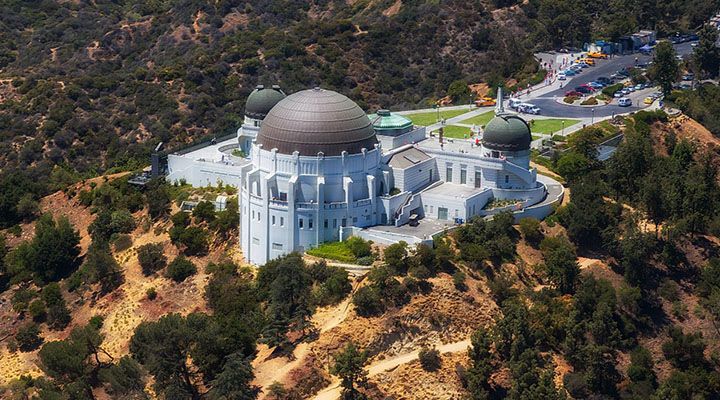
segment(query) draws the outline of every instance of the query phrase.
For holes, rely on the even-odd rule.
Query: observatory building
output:
[[[316,88],[287,95],[277,86],[269,88],[258,86],[248,97],[243,124],[234,135],[203,146],[198,146],[168,155],[168,180],[186,182],[196,186],[227,184],[236,186],[239,192],[240,244],[248,261],[258,264],[294,251],[303,251],[328,241],[337,241],[356,235],[382,243],[405,241],[412,244],[431,242],[433,235],[476,216],[481,217],[509,210],[518,218],[529,216],[544,218],[563,197],[562,185],[550,178],[540,175],[529,166],[531,135],[529,125],[519,116],[504,112],[501,100],[495,117],[489,122],[478,140],[445,139],[427,135],[425,127],[414,126],[408,118],[384,109],[368,116],[354,101],[337,92]]]

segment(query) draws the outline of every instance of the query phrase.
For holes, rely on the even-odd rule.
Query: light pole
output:
[[[436,109],[437,113],[437,115],[436,122],[440,122],[440,120],[439,105],[437,104],[436,103],[433,107]]]
[[[564,127],[565,123],[564,118],[561,122],[562,129],[561,132],[561,136],[564,136]]]
[[[594,124],[594,120],[595,110],[596,109],[592,108],[592,112],[591,125]]]

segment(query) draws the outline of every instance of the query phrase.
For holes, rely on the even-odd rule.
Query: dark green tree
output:
[[[334,356],[334,363],[331,365],[330,372],[341,379],[342,395],[342,400],[357,400],[364,399],[367,397],[357,390],[357,386],[363,387],[367,379],[367,371],[363,368],[367,361],[367,355],[366,351],[360,351],[353,342],[348,342],[344,348]]]
[[[149,275],[152,273],[164,268],[167,264],[167,259],[164,253],[163,245],[159,243],[153,243],[140,246],[137,249],[138,260],[142,269],[144,275]]]
[[[706,23],[698,32],[699,40],[693,51],[693,62],[698,73],[701,73],[705,76],[712,78],[716,77],[720,71],[720,52],[716,45],[718,38],[718,32],[716,28]]]
[[[671,42],[667,41],[660,41],[655,48],[655,53],[652,64],[648,71],[648,77],[654,81],[659,83],[663,92],[666,96],[670,94],[673,85],[676,81],[680,72],[675,50]]]
[[[564,294],[573,293],[580,271],[574,246],[563,236],[547,237],[542,241],[540,245],[545,261],[545,267],[548,278],[559,291]]]
[[[261,389],[251,384],[254,377],[252,366],[248,360],[241,354],[233,353],[227,357],[222,370],[212,383],[212,387],[209,392],[209,398],[213,400],[251,400],[256,399]]]

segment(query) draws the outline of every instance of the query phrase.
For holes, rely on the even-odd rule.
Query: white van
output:
[[[512,109],[517,109],[517,108],[522,102],[521,100],[513,98],[510,98],[509,100],[509,104],[508,106]]]

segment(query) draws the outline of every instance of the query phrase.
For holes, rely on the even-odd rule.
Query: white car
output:
[[[508,101],[509,105],[508,103],[509,108],[513,109],[517,109],[520,104],[522,104],[522,101],[518,99],[512,98],[511,97]]]
[[[517,109],[519,111],[518,112],[530,114],[534,114],[536,115],[540,113],[540,108],[532,104],[528,103],[524,103],[519,105]]]
[[[567,77],[564,73],[560,73],[557,75],[557,79],[562,81],[567,79]]]
[[[620,98],[618,101],[618,106],[623,107],[628,107],[632,105],[632,101],[628,98],[624,97],[625,98]]]

